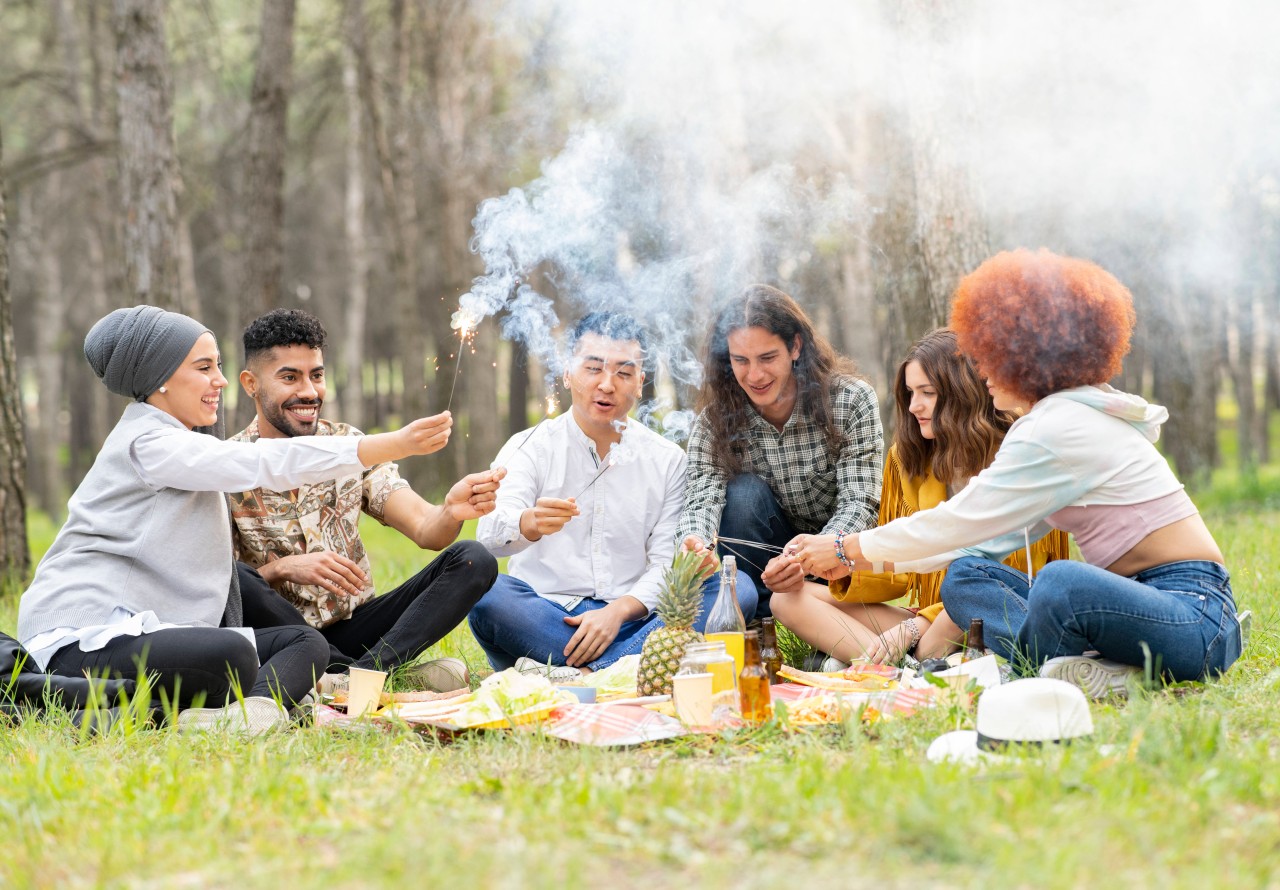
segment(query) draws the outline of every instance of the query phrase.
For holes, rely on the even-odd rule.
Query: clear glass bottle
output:
[[[730,555],[723,557],[719,592],[707,620],[704,635],[708,641],[718,641],[723,643],[727,651],[733,658],[735,666],[735,676],[742,671],[744,638],[746,622],[736,595],[736,558]]]

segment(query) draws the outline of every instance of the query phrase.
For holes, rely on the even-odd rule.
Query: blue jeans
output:
[[[760,542],[782,547],[799,533],[790,523],[770,486],[761,478],[753,474],[740,474],[729,481],[726,487],[726,499],[718,533],[723,536]],[[740,572],[748,575],[758,591],[758,604],[755,611],[756,619],[772,615],[769,603],[772,594],[761,581],[761,575],[766,565],[778,553],[737,544],[720,544],[717,549],[720,556],[732,555],[736,557]],[[743,609],[748,621],[752,621],[752,613]]]
[[[468,617],[471,630],[496,671],[512,667],[519,657],[528,657],[542,663],[565,665],[564,651],[577,628],[564,623],[564,618],[603,608],[607,602],[590,598],[583,599],[573,610],[567,610],[555,602],[541,597],[526,583],[509,575],[499,575],[496,582],[472,609]],[[662,624],[655,612],[645,618],[624,622],[613,642],[597,658],[585,665],[593,671],[605,668],[624,656],[639,653],[648,634]],[[757,600],[756,589],[750,578],[739,572],[737,586],[738,600],[745,616],[755,610]],[[703,584],[703,607],[694,628],[701,633],[719,590],[718,574]]]
[[[1177,681],[1205,679],[1225,672],[1241,654],[1241,636],[1227,570],[1217,562],[1181,561],[1157,566],[1127,578],[1084,563],[1064,560],[1051,562],[1038,573],[1029,589],[1026,575],[1000,563],[969,556],[952,562],[940,589],[944,607],[963,630],[974,617],[983,619],[985,645],[1017,666],[1037,667],[1050,658],[1095,650],[1107,659],[1144,667],[1149,649],[1153,671]]]

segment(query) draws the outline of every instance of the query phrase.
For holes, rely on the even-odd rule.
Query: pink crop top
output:
[[[1197,509],[1183,489],[1179,488],[1170,494],[1137,504],[1077,506],[1066,507],[1048,516],[1046,521],[1055,528],[1069,532],[1074,538],[1086,562],[1104,568],[1115,562],[1151,532],[1198,513]]]

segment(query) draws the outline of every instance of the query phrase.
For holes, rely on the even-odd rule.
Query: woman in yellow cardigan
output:
[[[995,408],[982,379],[968,360],[958,354],[954,332],[944,328],[931,332],[913,346],[898,369],[894,386],[896,417],[894,440],[885,462],[878,524],[932,508],[963,489],[971,478],[988,465],[1016,416]],[[964,633],[947,616],[938,595],[945,570],[928,574],[857,573],[825,585],[813,582],[785,583],[773,592],[772,609],[778,620],[795,634],[844,665],[858,657],[879,662],[895,662],[908,652],[920,659],[945,656],[959,647]],[[1031,546],[1030,552],[1037,570],[1050,560],[1068,558],[1068,538],[1057,530]],[[1013,567],[1026,572],[1026,551],[1018,551],[1005,561]],[[765,576],[796,578],[794,573],[781,571],[784,555],[776,569]],[[911,608],[887,605],[905,596]]]

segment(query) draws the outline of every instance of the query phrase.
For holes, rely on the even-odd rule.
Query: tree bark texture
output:
[[[894,104],[905,111],[887,113],[883,130],[888,139],[881,156],[889,163],[889,181],[880,231],[884,258],[889,260],[888,291],[883,297],[897,304],[898,335],[889,364],[894,366],[908,345],[930,330],[946,323],[951,295],[960,278],[987,257],[990,249],[978,191],[965,162],[966,145],[972,145],[976,119],[972,79],[964,64],[964,46],[969,30],[965,5],[953,0],[891,0],[886,8],[898,36],[900,101]]]
[[[165,0],[114,0],[114,22],[117,41],[117,81],[120,183],[123,218],[123,247],[128,301],[190,311],[181,303],[178,274],[175,180],[177,173],[174,147],[171,73],[165,33]]]
[[[350,35],[364,25],[358,16],[354,16],[349,2],[344,32],[348,35],[342,46],[342,75],[346,116],[346,138],[344,210],[344,230],[347,252],[347,281],[343,327],[340,338],[339,362],[341,377],[339,405],[343,421],[363,430],[365,424],[363,375],[370,261],[365,221],[366,208],[363,110],[359,93],[359,62]]]
[[[253,318],[282,304],[284,192],[288,105],[292,79],[295,7],[295,0],[263,0],[259,48],[251,94],[248,128],[248,156],[245,197],[247,230],[246,280],[242,293],[247,318]]]
[[[3,158],[3,135],[0,131],[0,587],[12,583],[23,584],[30,568],[30,556],[26,527],[26,454],[20,393],[17,374],[17,362],[13,331],[12,305],[9,284],[8,236]]]

